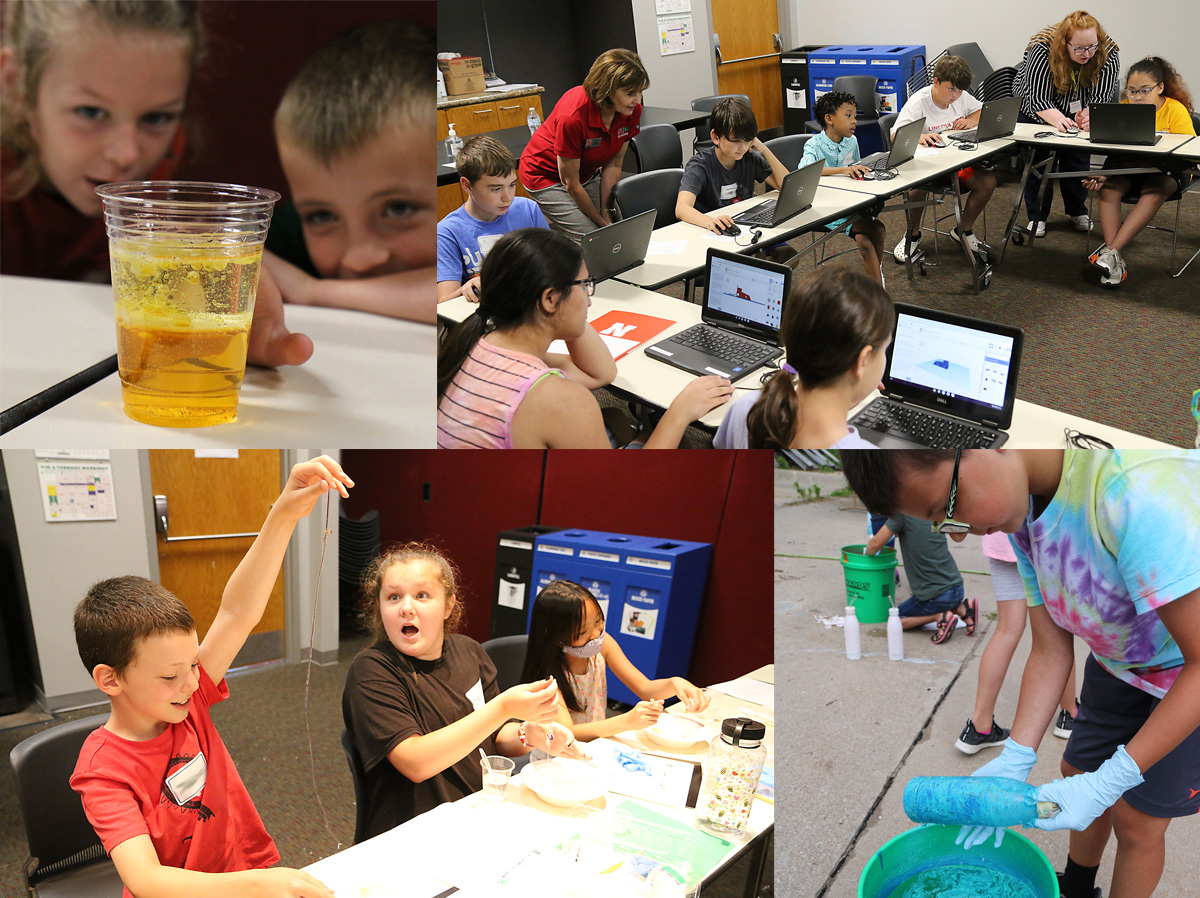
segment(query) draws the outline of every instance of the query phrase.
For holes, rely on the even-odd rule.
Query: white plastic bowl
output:
[[[566,807],[587,802],[603,796],[607,788],[607,777],[603,772],[584,762],[571,759],[556,758],[532,762],[522,772],[523,782],[546,803],[562,807]]]
[[[644,731],[651,741],[668,748],[679,750],[689,749],[698,743],[708,741],[712,734],[709,727],[699,721],[681,715],[663,714],[655,724]]]

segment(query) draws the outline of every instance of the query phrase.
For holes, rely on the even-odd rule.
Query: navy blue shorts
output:
[[[1090,653],[1086,662],[1077,716],[1063,756],[1067,763],[1084,772],[1093,772],[1122,745],[1127,745],[1158,705],[1160,700],[1112,675]],[[1136,809],[1153,817],[1170,818],[1200,814],[1200,728],[1196,728],[1186,739],[1143,774],[1145,782],[1124,793],[1123,798]]]
[[[943,611],[954,609],[964,601],[965,589],[962,584],[949,588],[938,595],[923,601],[912,596],[899,605],[899,616],[903,618],[934,615],[939,614]]]

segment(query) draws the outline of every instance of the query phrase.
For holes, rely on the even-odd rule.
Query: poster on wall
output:
[[[664,56],[695,51],[695,45],[692,16],[690,14],[657,18],[660,37],[660,55]]]
[[[655,12],[656,16],[660,16],[689,12],[691,11],[690,0],[655,0]]]
[[[38,463],[38,473],[45,520],[51,522],[105,520],[117,520],[111,462],[99,462],[43,461]]]

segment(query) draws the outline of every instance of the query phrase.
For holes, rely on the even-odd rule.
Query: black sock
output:
[[[1060,881],[1060,893],[1063,898],[1093,898],[1096,877],[1098,870],[1098,865],[1093,867],[1086,867],[1078,864],[1068,856],[1065,872],[1062,875]]]

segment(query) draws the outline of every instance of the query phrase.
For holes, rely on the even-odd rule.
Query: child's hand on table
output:
[[[527,720],[526,725],[526,738],[530,747],[544,752],[549,755],[584,761],[590,760],[590,756],[580,749],[571,730],[558,722],[542,725]]]
[[[254,893],[273,898],[336,898],[335,893],[309,874],[295,869],[277,867],[263,870],[254,871],[254,879],[260,888]]]
[[[515,685],[498,696],[503,702],[507,717],[523,719],[532,724],[549,724],[554,721],[557,715],[558,694],[556,681],[552,676],[533,683]]]
[[[347,486],[353,487],[354,483],[344,472],[338,463],[327,456],[320,456],[309,461],[295,465],[290,472],[287,483],[273,508],[298,519],[308,515],[320,497],[333,488],[344,498],[348,497]]]
[[[639,701],[628,714],[629,729],[643,729],[652,726],[657,722],[663,711],[663,704],[661,700],[653,700],[649,701]]]
[[[289,332],[285,324],[283,301],[280,289],[265,261],[270,254],[264,252],[264,263],[261,267],[249,340],[247,359],[250,364],[271,367],[302,364],[311,357],[313,350],[312,339],[302,334]]]
[[[691,712],[702,712],[708,705],[710,700],[706,693],[687,680],[680,677],[672,677],[671,681],[672,687],[676,695],[683,703],[686,711]]]

